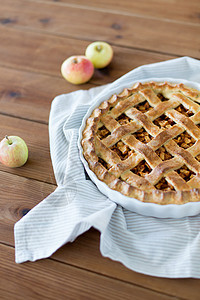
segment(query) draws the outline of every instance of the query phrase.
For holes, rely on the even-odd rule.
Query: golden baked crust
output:
[[[132,88],[124,89],[121,94],[112,96],[109,100],[102,102],[100,106],[94,110],[87,120],[82,135],[82,142],[83,154],[90,168],[100,180],[104,182],[112,189],[120,192],[124,195],[141,201],[162,204],[180,204],[191,202],[200,201],[200,125],[200,91],[178,84],[151,82],[135,84]]]

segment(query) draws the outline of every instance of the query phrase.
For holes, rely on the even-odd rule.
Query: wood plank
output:
[[[94,10],[117,12],[121,14],[142,16],[147,18],[166,19],[174,20],[180,22],[199,23],[200,14],[199,16],[200,5],[199,0],[194,0],[190,1],[184,0],[150,0],[152,1],[146,0],[134,1],[126,0],[120,1],[122,0],[97,1],[99,0],[84,0],[84,2],[81,0],[59,0],[56,5],[64,5],[76,7],[84,7],[85,9]],[[33,1],[48,2],[55,2],[55,0],[35,0]]]
[[[161,294],[124,282],[96,274],[80,269],[48,259],[35,262],[36,263],[27,263],[20,265],[16,265],[14,262],[14,249],[5,245],[0,245],[0,262],[1,266],[0,271],[0,287],[2,299],[50,299],[100,299],[130,299],[130,295],[134,295],[134,299],[139,300],[169,300],[175,298]]]
[[[116,13],[97,11],[74,7],[57,5],[55,2],[51,3],[37,2],[22,0],[7,0],[1,7],[1,24],[5,26],[23,27],[27,29],[43,31],[51,34],[88,40],[104,40],[108,41],[112,44],[148,50],[176,55],[190,55],[197,58],[200,58],[199,45],[199,30],[200,26],[197,24],[190,24],[180,23],[170,20],[164,20],[148,19],[143,17],[124,15]],[[37,55],[41,55],[41,49],[38,48]],[[51,46],[49,51],[53,51]],[[54,45],[58,47],[59,45]]]
[[[58,77],[36,73],[11,69],[4,67],[0,67],[0,113],[45,123],[47,124],[48,122],[51,103],[54,97],[60,94],[67,93],[77,90],[82,89],[88,89],[95,86],[89,83],[87,84],[75,86],[69,84],[60,76]]]
[[[145,275],[134,272],[128,269],[121,264],[102,257],[99,250],[100,234],[94,229],[92,229],[79,237],[75,242],[67,244],[58,250],[52,257],[54,260],[93,272],[109,277],[140,286],[162,293],[168,294],[179,298],[198,300],[199,298],[199,280],[193,279],[175,279],[177,280],[159,278]],[[14,246],[13,225],[17,221],[33,207],[36,205],[55,189],[55,186],[48,184],[6,173],[0,171],[0,197],[1,201],[0,208],[0,242]],[[16,265],[13,265],[14,270]]]
[[[27,162],[23,167],[19,168],[9,168],[1,164],[0,165],[0,170],[6,172],[14,174],[21,176],[39,180],[55,184],[53,170],[50,158],[49,146],[48,135],[48,125],[33,122],[12,117],[0,115],[0,140],[6,135],[14,135],[19,136],[25,140],[28,146],[29,150],[29,158]]]
[[[0,227],[0,242],[12,245],[14,245],[14,236],[13,232],[14,224],[21,218],[31,209],[55,190],[56,186],[54,185],[41,182],[34,180],[29,179],[5,172],[0,171]]]
[[[0,48],[0,65],[11,68],[36,72],[61,78],[60,67],[64,59],[72,55],[84,53],[85,49],[88,44],[88,42],[67,38],[21,30],[16,28],[2,27],[0,31],[0,39],[3,41]],[[115,53],[114,58],[110,66],[101,70],[96,70],[95,74],[90,83],[97,84],[104,84],[113,81],[127,72],[141,65],[160,61],[175,58],[175,56],[167,55],[119,47],[114,47],[114,51]],[[73,91],[74,85],[66,82],[66,86]],[[16,52],[12,50],[16,48]]]

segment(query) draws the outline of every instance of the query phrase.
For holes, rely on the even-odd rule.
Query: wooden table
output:
[[[102,257],[99,250],[99,233],[93,229],[84,234],[73,243],[65,245],[50,258],[38,261],[33,263],[29,262],[18,265],[14,262],[14,247],[13,224],[55,189],[56,185],[53,173],[49,152],[48,129],[48,118],[52,99],[57,95],[77,90],[81,88],[85,89],[111,82],[127,72],[141,65],[162,61],[186,55],[200,59],[200,0],[142,0],[138,1],[126,0],[84,0],[1,0],[0,10],[0,140],[6,135],[18,135],[26,141],[30,151],[28,163],[22,168],[10,169],[0,165],[0,299],[7,299],[146,299],[161,300],[180,299],[200,299],[200,285],[198,279],[167,279],[148,276],[131,271],[119,263]],[[87,45],[94,40],[108,41],[113,47],[115,54],[111,65],[105,69],[96,71],[90,82],[82,86],[74,86],[66,82],[60,75],[60,67],[63,60],[74,54],[83,54]]]

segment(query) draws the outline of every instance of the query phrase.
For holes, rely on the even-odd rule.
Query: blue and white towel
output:
[[[97,228],[101,232],[100,243],[100,250],[102,255],[121,262],[128,268],[141,273],[157,276],[173,278],[190,277],[200,278],[200,215],[178,219],[162,219],[143,216],[129,211],[111,201],[99,191],[93,183],[88,179],[80,159],[77,145],[78,131],[84,115],[94,100],[96,95],[108,87],[103,86],[84,91],[82,90],[56,97],[53,101],[50,116],[49,129],[51,158],[58,187],[55,191],[15,224],[15,246],[16,262],[21,263],[28,260],[33,261],[51,256],[57,249],[66,243],[73,240],[91,227]],[[111,88],[126,83],[130,85],[131,82],[154,77],[160,78],[165,77],[181,78],[200,83],[200,61],[188,57],[184,57],[159,63],[142,66],[128,73],[110,85]]]

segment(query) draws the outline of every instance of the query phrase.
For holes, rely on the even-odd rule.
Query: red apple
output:
[[[85,83],[90,80],[94,72],[94,67],[91,61],[84,56],[79,55],[77,56],[72,56],[65,60],[62,64],[61,69],[61,73],[64,78],[71,83],[76,84],[81,84]]]
[[[98,69],[106,67],[111,61],[113,57],[113,50],[111,46],[107,43],[105,42],[97,41],[88,45],[85,52],[86,57],[93,63],[94,67]]]
[[[12,168],[16,167],[20,167],[25,164],[28,158],[28,148],[24,140],[17,136],[6,136],[0,143],[0,162],[5,165]]]

